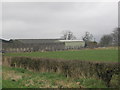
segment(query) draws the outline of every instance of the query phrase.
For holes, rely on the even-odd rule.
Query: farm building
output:
[[[68,49],[79,49],[84,47],[85,46],[85,42],[82,40],[59,40],[60,42],[64,42],[65,47],[63,48]]]
[[[6,52],[25,52],[40,51],[55,51],[62,50],[75,49],[79,49],[84,47],[85,43],[84,41],[80,40],[68,40],[52,39],[17,39],[13,40],[9,40],[9,41],[2,40],[2,50]]]

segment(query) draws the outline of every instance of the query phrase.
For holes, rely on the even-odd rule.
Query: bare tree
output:
[[[85,41],[91,41],[93,39],[93,35],[91,34],[89,33],[91,32],[85,32],[85,35],[81,38]]]
[[[84,42],[85,40],[85,47],[89,46],[88,45],[87,43],[91,41],[92,41],[93,37],[92,33],[91,35],[90,32],[85,32],[85,34],[82,38]]]
[[[60,38],[66,40],[72,40],[77,38],[72,34],[74,33],[69,30],[66,30],[62,32],[63,36]]]
[[[112,32],[111,36],[112,34],[113,40],[113,44],[116,46],[120,45],[120,39],[119,41],[120,37],[120,28],[114,28],[116,29]]]

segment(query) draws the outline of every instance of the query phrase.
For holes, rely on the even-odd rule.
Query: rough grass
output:
[[[0,64],[0,89],[2,89],[2,66]]]
[[[6,53],[5,56],[25,56],[34,57],[49,58],[65,59],[66,60],[85,60],[100,61],[106,61],[117,62],[118,60],[118,50],[113,48],[112,49],[106,48],[108,49],[90,49],[75,51],[62,51],[46,52],[34,52],[24,53],[26,52],[22,53]]]
[[[4,66],[3,69],[3,88],[106,88],[106,87],[103,81],[91,78],[87,78],[77,79],[66,78],[64,75],[55,73],[42,73],[32,72],[24,69],[18,68],[13,68],[9,67],[9,68]]]

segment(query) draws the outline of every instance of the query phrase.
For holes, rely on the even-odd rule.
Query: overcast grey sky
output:
[[[116,28],[118,25],[118,3],[116,2],[25,2],[16,2],[18,3],[12,2],[7,2],[3,3],[2,11],[3,19],[3,25],[2,38],[9,39],[16,39],[20,38],[25,39],[23,38],[34,39],[51,39],[58,38],[62,36],[61,32],[64,30],[71,30],[78,39],[82,39],[81,38],[84,34],[87,31],[93,34],[93,35],[96,39],[98,41],[102,35],[111,33],[115,27]]]

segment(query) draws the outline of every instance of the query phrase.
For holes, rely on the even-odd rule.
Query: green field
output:
[[[86,49],[86,50],[70,51],[62,51],[46,52],[33,52],[25,53],[27,52],[21,53],[6,53],[5,56],[25,56],[34,57],[49,58],[61,59],[70,60],[86,60],[101,61],[106,61],[117,62],[118,60],[118,50],[116,49]]]
[[[43,72],[45,73],[40,72],[30,71],[25,69],[3,66],[2,75],[3,75],[2,80],[2,87],[5,88],[107,88],[107,87],[103,81],[99,79],[91,77],[92,78],[82,77],[81,78],[73,77],[75,78],[67,77],[61,73],[49,72]],[[111,48],[113,49],[107,48],[109,49],[89,49],[69,51],[63,51],[45,52],[31,52],[13,53],[5,53],[4,56],[21,56],[34,57],[47,58],[71,60],[83,60],[100,61],[104,61],[117,62],[118,60],[118,51],[119,50]],[[113,75],[113,76],[110,82],[110,86],[113,87],[119,87],[118,80],[119,75]]]
[[[3,86],[1,87],[6,88],[106,88],[106,87],[103,81],[91,78],[84,78],[78,79],[66,78],[64,75],[55,73],[46,72],[46,73],[33,72],[23,69],[19,68],[15,68],[5,67],[4,65],[3,70],[3,79],[2,83],[4,84],[2,84]]]

